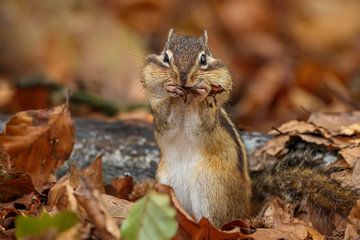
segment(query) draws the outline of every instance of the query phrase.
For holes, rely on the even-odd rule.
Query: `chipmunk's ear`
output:
[[[169,44],[171,41],[171,40],[175,35],[174,29],[172,27],[169,31],[167,40],[165,48],[168,48]]]
[[[206,45],[207,45],[208,41],[208,35],[206,30],[204,30],[203,33],[202,37],[201,37]]]

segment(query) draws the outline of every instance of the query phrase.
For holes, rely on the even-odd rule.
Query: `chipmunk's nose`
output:
[[[186,85],[187,77],[187,72],[185,71],[180,71],[180,81],[182,86],[185,86]]]

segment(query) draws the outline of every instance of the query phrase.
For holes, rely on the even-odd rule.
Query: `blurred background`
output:
[[[279,124],[290,119],[306,119],[309,113],[316,111],[336,112],[360,109],[360,0],[331,0],[323,1],[301,0],[201,0],[197,1],[181,0],[0,0],[0,113],[10,114],[21,110],[50,107],[64,102],[66,89],[70,89],[71,110],[74,116],[108,119],[129,119],[134,118],[151,121],[151,116],[139,81],[140,71],[145,56],[149,53],[159,53],[163,47],[169,29],[173,27],[179,33],[200,35],[203,29],[208,30],[210,46],[215,57],[221,58],[231,69],[234,79],[233,95],[228,109],[239,127],[253,130],[266,131]]]

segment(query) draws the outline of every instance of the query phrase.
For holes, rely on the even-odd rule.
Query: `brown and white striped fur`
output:
[[[178,199],[183,207],[198,220],[202,217],[207,217],[214,225],[219,226],[228,221],[246,216],[250,213],[251,188],[245,149],[238,133],[222,106],[228,100],[232,86],[232,79],[228,69],[221,61],[213,57],[208,47],[206,33],[199,38],[189,36],[175,35],[171,29],[165,48],[160,55],[149,55],[145,63],[142,82],[154,115],[155,131],[155,136],[161,152],[161,158],[157,173],[157,178],[159,182],[172,186]],[[214,88],[223,90],[214,92]]]

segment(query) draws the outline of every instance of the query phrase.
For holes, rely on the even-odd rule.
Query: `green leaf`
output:
[[[129,240],[150,240],[154,239],[161,240],[167,240],[172,238],[176,233],[178,225],[176,218],[176,211],[170,204],[170,197],[167,195],[154,192],[150,192],[142,198],[138,200],[130,211],[128,216],[122,224],[121,228],[122,238]]]
[[[15,232],[17,239],[22,239],[28,237],[38,236],[45,233],[49,231],[54,231],[58,233],[64,232],[79,222],[78,218],[75,213],[63,211],[52,216],[50,216],[47,212],[43,212],[40,217],[18,216],[15,221],[16,227]]]

